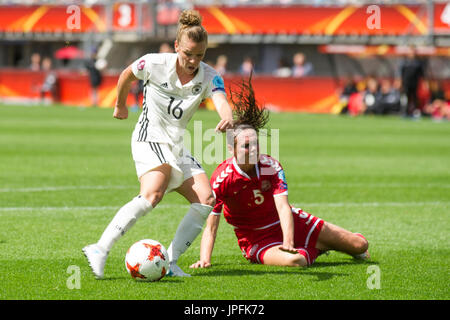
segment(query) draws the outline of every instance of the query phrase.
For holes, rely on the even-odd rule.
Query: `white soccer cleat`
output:
[[[97,244],[90,244],[92,245],[85,246],[82,250],[88,261],[92,271],[97,279],[102,279],[104,275],[104,268],[108,254],[101,249]]]
[[[166,276],[179,277],[191,277],[191,275],[186,273],[175,263],[171,262],[169,267],[169,271]]]

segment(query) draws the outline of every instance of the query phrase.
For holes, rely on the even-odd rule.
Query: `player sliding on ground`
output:
[[[140,183],[140,194],[121,208],[104,231],[97,243],[84,247],[83,251],[95,276],[103,279],[106,259],[114,243],[135,224],[136,220],[150,212],[162,199],[165,193],[175,191],[182,195],[191,203],[190,208],[180,223],[173,240],[168,249],[170,264],[169,275],[188,276],[176,264],[178,258],[194,240],[200,232],[215,203],[209,180],[202,167],[183,146],[183,137],[186,126],[201,102],[207,97],[211,98],[221,119],[216,127],[216,131],[224,132],[233,125],[231,109],[226,98],[223,80],[215,70],[201,61],[204,57],[207,47],[207,33],[201,24],[201,16],[194,9],[181,12],[175,44],[175,53],[148,54],[137,60],[121,73],[117,87],[118,95],[113,117],[125,120],[128,116],[126,101],[131,83],[139,78],[145,82],[144,91],[143,110],[133,133],[131,145],[137,173]]]
[[[250,79],[249,83],[242,83],[241,92],[235,93],[230,92],[229,96],[234,104],[237,117],[234,129],[227,132],[227,145],[233,156],[219,165],[214,172],[210,181],[216,197],[216,204],[208,219],[201,241],[200,260],[193,264],[191,268],[211,267],[211,258],[222,209],[226,221],[233,226],[240,247],[245,257],[253,263],[282,266],[310,266],[320,254],[330,250],[340,251],[360,259],[368,259],[368,242],[361,234],[353,233],[314,216],[298,208],[291,207],[288,200],[288,189],[283,168],[277,160],[268,155],[259,154],[258,137],[258,130],[264,127],[268,119],[268,111],[258,106],[255,99]]]

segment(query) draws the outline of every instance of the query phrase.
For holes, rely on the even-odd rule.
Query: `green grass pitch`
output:
[[[139,189],[130,149],[130,137],[139,113],[130,113],[129,120],[121,121],[112,118],[112,110],[55,106],[8,106],[0,105],[0,300],[64,299],[231,300],[252,300],[429,299],[446,300],[450,298],[450,256],[449,239],[450,223],[450,122],[435,123],[427,119],[415,121],[394,117],[363,117],[355,118],[321,115],[284,113],[271,115],[270,129],[279,129],[279,159],[286,170],[290,202],[325,220],[366,236],[370,243],[371,261],[357,262],[350,257],[336,252],[319,257],[312,267],[302,269],[251,265],[242,257],[231,227],[222,219],[212,260],[213,268],[194,270],[188,268],[199,256],[200,236],[178,262],[181,267],[194,276],[190,278],[165,278],[156,283],[137,283],[129,276],[124,267],[124,257],[127,249],[135,241],[146,238],[156,239],[168,246],[179,222],[187,210],[187,202],[177,194],[169,193],[157,208],[139,221],[114,247],[106,264],[104,280],[95,280],[81,251],[82,247],[97,240],[118,209],[138,193]],[[214,127],[219,119],[217,113],[200,110],[192,120],[202,121],[203,129]],[[204,164],[209,176],[216,165]]]

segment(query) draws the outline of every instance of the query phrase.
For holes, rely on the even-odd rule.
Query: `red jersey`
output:
[[[236,162],[235,158],[230,158],[221,163],[212,174],[210,182],[216,197],[216,204],[213,210],[213,214],[220,214],[222,210],[226,221],[236,228],[243,229],[263,229],[272,225],[279,223],[279,217],[275,205],[274,196],[283,195],[288,195],[287,185],[283,169],[279,162],[275,159],[268,155],[260,155],[258,163],[256,165],[257,177],[250,177],[240,169]]]

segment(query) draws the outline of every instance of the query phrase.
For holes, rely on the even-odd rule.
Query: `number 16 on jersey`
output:
[[[181,118],[183,114],[183,109],[179,106],[182,104],[183,100],[181,100],[174,105],[175,99],[176,98],[170,97],[170,100],[167,111],[169,115],[171,114],[172,116],[178,120],[181,119]]]

